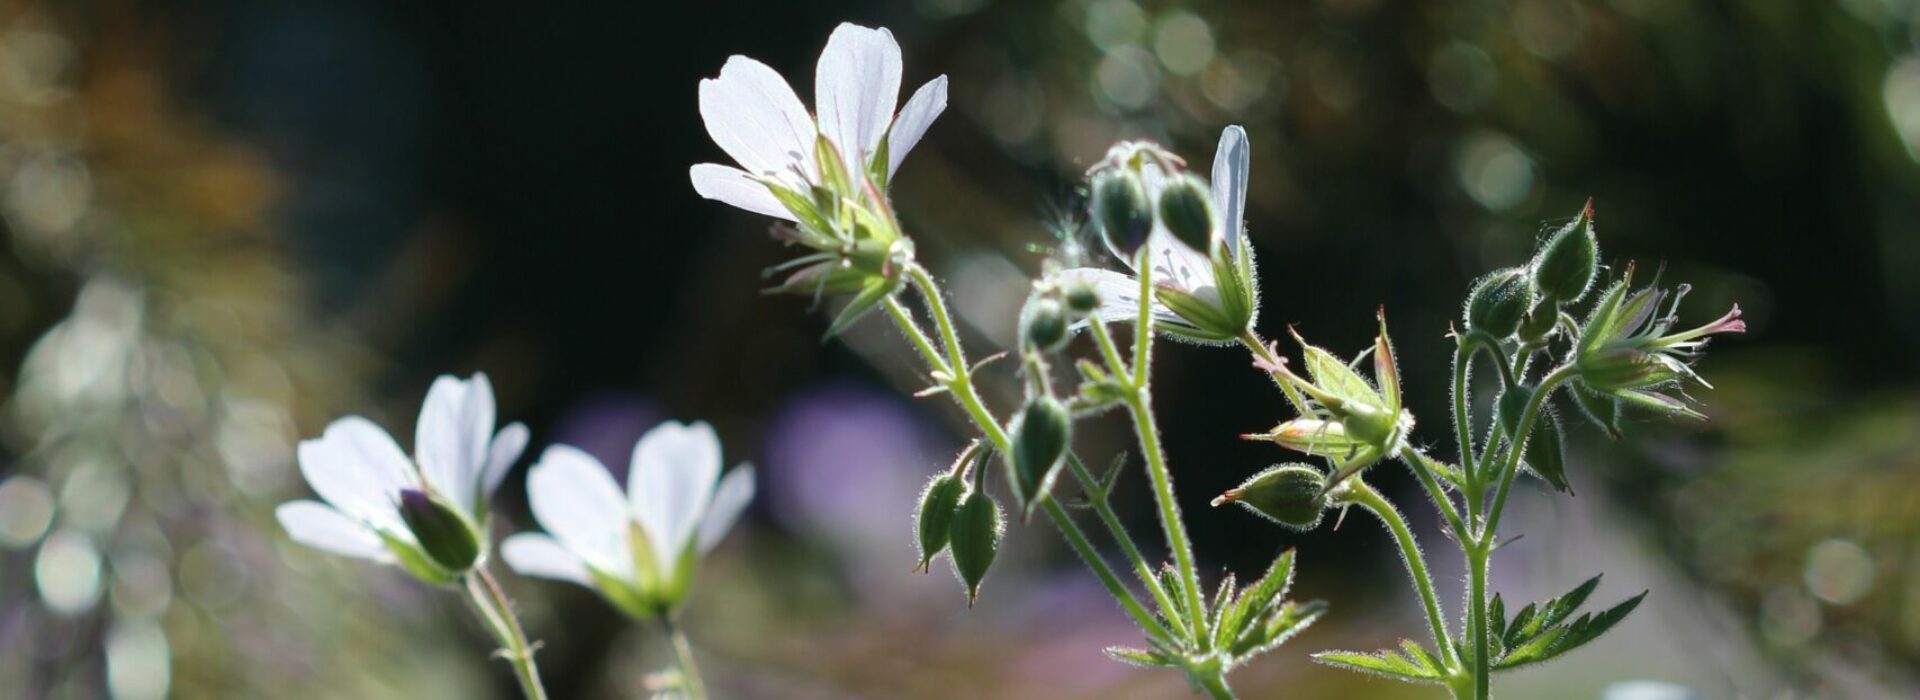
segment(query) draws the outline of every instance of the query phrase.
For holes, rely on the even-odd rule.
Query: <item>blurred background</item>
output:
[[[901,338],[877,321],[822,343],[826,319],[803,298],[761,296],[761,270],[788,257],[761,219],[694,196],[686,167],[724,158],[698,120],[695,85],[737,52],[765,59],[810,98],[814,57],[840,20],[891,27],[906,51],[906,86],[950,75],[951,105],[898,175],[895,196],[926,262],[953,290],[976,356],[1010,343],[1016,309],[1084,169],[1116,138],[1156,138],[1204,166],[1223,125],[1245,124],[1254,147],[1248,223],[1263,274],[1265,334],[1289,325],[1343,353],[1364,348],[1384,303],[1425,441],[1444,444],[1449,324],[1474,276],[1523,261],[1539,233],[1595,197],[1604,261],[1666,266],[1666,280],[1692,282],[1686,317],[1708,320],[1738,300],[1751,327],[1706,358],[1705,426],[1640,421],[1621,444],[1574,427],[1571,499],[1523,481],[1493,583],[1510,600],[1547,598],[1605,571],[1596,603],[1653,591],[1636,615],[1571,660],[1507,676],[1503,698],[1909,698],[1920,694],[1920,166],[1920,2],[1662,2],[1655,0],[1196,2],[1117,0],[705,3],[396,3],[377,0],[0,0],[0,437],[0,698],[508,698],[512,679],[457,601],[387,570],[294,546],[272,521],[273,505],[308,493],[291,461],[292,445],[348,412],[372,416],[409,445],[413,413],[435,374],[489,372],[506,418],[530,422],[535,446],[568,441],[622,466],[633,437],[663,418],[712,421],[732,461],[761,466],[761,493],[743,525],[708,561],[686,622],[718,693],[741,698],[1187,698],[1176,674],[1119,666],[1098,651],[1138,636],[1051,531],[1018,525],[974,609],[948,574],[914,575],[910,515],[918,487],[962,446],[966,424],[948,403],[907,398],[921,383]],[[1313,666],[1309,651],[1380,648],[1425,630],[1389,539],[1367,518],[1299,536],[1205,501],[1285,454],[1233,438],[1283,419],[1285,404],[1239,351],[1172,346],[1159,354],[1157,393],[1178,485],[1207,575],[1258,573],[1285,546],[1301,549],[1295,597],[1332,603],[1325,622],[1234,676],[1245,697],[1431,698],[1435,692]],[[656,629],[626,624],[585,589],[510,577],[556,698],[636,697],[668,656]],[[1403,469],[1375,471],[1420,527],[1451,602],[1462,571]],[[1124,429],[1107,419],[1083,428],[1080,446],[1097,463],[1124,447]],[[1145,480],[1131,474],[1118,496],[1138,535],[1152,532]],[[502,494],[503,530],[530,527],[517,475]],[[985,373],[1003,411],[1016,388],[1005,366]]]

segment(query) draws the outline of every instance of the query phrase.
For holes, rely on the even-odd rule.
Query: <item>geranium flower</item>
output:
[[[668,421],[643,435],[634,448],[625,495],[599,460],[575,448],[559,444],[548,448],[528,476],[528,491],[534,516],[549,534],[527,533],[513,535],[502,542],[502,556],[511,567],[525,575],[567,581],[593,588],[627,613],[646,620],[675,609],[687,594],[699,556],[711,550],[731,528],[754,493],[753,468],[743,464],[721,478],[721,446],[712,428],[703,421],[689,426]]]
[[[1209,342],[1231,341],[1253,325],[1257,303],[1250,247],[1244,237],[1244,217],[1249,167],[1249,146],[1244,130],[1235,124],[1224,129],[1212,168],[1210,192],[1214,211],[1214,229],[1208,251],[1200,251],[1181,243],[1157,217],[1144,245],[1158,291],[1152,310],[1158,327],[1179,337]],[[1104,321],[1133,321],[1139,314],[1138,258],[1115,250],[1128,272],[1090,267],[1071,268],[1054,273],[1052,279],[1060,285],[1085,284],[1093,288],[1101,301],[1097,313]],[[1136,168],[1149,202],[1159,202],[1160,194],[1180,174],[1166,172],[1161,163],[1178,159],[1134,157],[1139,149],[1159,149],[1153,144],[1124,143],[1114,146],[1099,168],[1116,167]]]
[[[441,375],[431,387],[417,420],[414,458],[410,460],[387,432],[366,418],[354,415],[334,421],[319,438],[301,442],[296,453],[303,477],[323,501],[294,500],[277,507],[276,516],[293,540],[324,551],[401,566],[416,576],[433,583],[448,583],[476,563],[484,551],[488,501],[525,448],[530,434],[523,424],[513,423],[495,433],[495,400],[487,376],[477,373],[469,381]]]
[[[815,86],[818,115],[810,114],[789,84],[773,68],[740,54],[728,58],[718,77],[700,81],[699,110],[713,141],[738,163],[739,168],[710,163],[693,165],[689,175],[699,195],[750,211],[792,221],[798,218],[768,187],[777,186],[804,198],[814,185],[825,184],[817,154],[817,139],[822,136],[832,143],[842,163],[857,177],[872,172],[883,186],[947,105],[947,78],[943,75],[925,84],[895,113],[902,75],[901,52],[890,31],[844,23],[835,29],[818,61]]]

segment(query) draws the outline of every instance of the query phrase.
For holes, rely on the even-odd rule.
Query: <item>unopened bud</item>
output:
[[[400,514],[422,549],[435,563],[452,572],[462,572],[472,567],[480,554],[480,545],[472,528],[462,516],[425,492],[414,489],[404,489],[400,496]]]
[[[1530,402],[1533,390],[1523,385],[1515,385],[1507,388],[1501,395],[1497,402],[1497,416],[1501,426],[1508,436],[1517,435],[1518,424],[1528,403]]]
[[[1154,225],[1154,211],[1145,188],[1136,174],[1123,169],[1102,170],[1094,176],[1092,186],[1092,204],[1094,219],[1099,225],[1108,248],[1118,257],[1130,262],[1145,242]]]
[[[1068,337],[1068,321],[1065,309],[1059,300],[1044,296],[1029,300],[1024,311],[1022,322],[1022,335],[1026,345],[1042,352],[1052,353],[1064,346]]]
[[[1563,304],[1576,302],[1590,289],[1598,271],[1598,248],[1593,226],[1592,203],[1590,199],[1582,212],[1576,219],[1557,231],[1544,243],[1532,264],[1534,284],[1541,294],[1556,299]]]
[[[1328,504],[1326,495],[1327,479],[1320,470],[1310,465],[1294,463],[1272,466],[1211,501],[1215,507],[1227,503],[1238,503],[1249,510],[1289,528],[1308,530],[1317,525]]]
[[[1099,307],[1100,300],[1097,290],[1090,284],[1083,282],[1075,282],[1065,286],[1062,291],[1062,296],[1069,311],[1078,316],[1083,316],[1091,313]]]
[[[1015,419],[1010,431],[1013,437],[1011,461],[1016,498],[1025,513],[1030,514],[1034,506],[1046,497],[1061,465],[1070,440],[1071,418],[1065,406],[1054,397],[1042,395],[1030,399]]]
[[[1160,219],[1175,238],[1188,247],[1203,254],[1211,255],[1216,226],[1210,194],[1205,183],[1193,175],[1185,174],[1177,177],[1159,193],[1158,212]]]
[[[1470,328],[1484,331],[1498,338],[1505,338],[1515,333],[1522,318],[1532,303],[1532,290],[1524,268],[1507,268],[1495,272],[1481,279],[1474,288],[1469,298],[1466,311],[1467,322]]]
[[[916,568],[925,572],[932,558],[948,546],[951,529],[959,502],[968,489],[965,479],[952,473],[942,473],[931,480],[921,495],[916,521],[916,531],[920,552],[920,559]]]
[[[963,496],[955,514],[950,533],[951,559],[955,572],[967,587],[970,608],[976,598],[980,584],[984,579],[998,551],[1004,528],[1004,520],[999,505],[984,492],[974,491]]]

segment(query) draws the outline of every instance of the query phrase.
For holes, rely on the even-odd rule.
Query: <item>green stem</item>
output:
[[[1126,402],[1134,423],[1152,483],[1162,525],[1169,549],[1179,570],[1194,643],[1203,650],[1211,648],[1211,639],[1204,633],[1201,621],[1207,614],[1199,588],[1197,571],[1189,540],[1182,520],[1156,426],[1150,408],[1150,391],[1143,386],[1128,394]]]
[[[1508,448],[1500,468],[1500,481],[1488,516],[1479,538],[1484,546],[1492,542],[1503,511],[1511,485],[1514,480],[1525,443],[1546,399],[1560,384],[1573,377],[1576,371],[1572,364],[1562,366],[1546,376],[1532,394],[1516,427],[1515,434],[1508,439]]]
[[[1112,508],[1107,493],[1101,486],[1099,481],[1086,467],[1077,455],[1069,452],[1066,457],[1069,466],[1087,494],[1096,512],[1112,533],[1133,566],[1138,576],[1163,611],[1172,611],[1176,609],[1168,593]]]
[[[1202,690],[1213,700],[1232,700],[1236,697],[1226,681],[1223,673],[1215,672],[1210,674],[1198,676],[1198,681]]]
[[[1444,614],[1436,596],[1433,582],[1418,544],[1399,511],[1368,484],[1356,477],[1350,490],[1354,501],[1376,515],[1389,529],[1400,549],[1411,580],[1425,607],[1434,642],[1440,650],[1449,671],[1458,666],[1458,661],[1450,635],[1447,629]]]
[[[893,296],[887,299],[886,306],[897,325],[911,338],[929,366],[946,374],[945,385],[948,391],[990,443],[1003,455],[1009,454],[1010,442],[1004,430],[984,404],[974,387],[957,334],[937,283],[921,267],[913,266],[909,272],[929,311],[947,351],[944,357],[933,345],[912,315]],[[1166,629],[1125,586],[1093,547],[1079,527],[1056,501],[1048,499],[1042,503],[1043,511],[1084,562],[1096,575],[1126,612],[1146,631],[1171,638]],[[1114,538],[1132,545],[1123,532],[1115,530]],[[1145,568],[1144,559],[1139,559],[1135,550],[1136,565]]]
[[[669,614],[662,614],[659,619],[674,651],[675,659],[681,675],[681,685],[686,694],[688,700],[706,700],[707,694],[702,676],[695,661],[690,642],[684,631],[674,624]]]
[[[1469,608],[1468,627],[1471,643],[1474,700],[1489,700],[1491,684],[1490,673],[1490,655],[1491,649],[1487,619],[1487,586],[1490,550],[1477,543],[1464,545],[1469,571]]]
[[[533,655],[533,649],[512,609],[512,605],[497,581],[484,566],[474,568],[465,578],[467,591],[472,602],[480,612],[496,640],[503,647],[498,653],[509,661],[512,666],[525,698],[529,700],[545,700],[546,696]]]
[[[1456,540],[1461,540],[1470,534],[1451,498],[1434,476],[1435,472],[1444,468],[1423,452],[1408,446],[1403,449],[1402,458],[1415,474],[1436,506],[1441,512]]]

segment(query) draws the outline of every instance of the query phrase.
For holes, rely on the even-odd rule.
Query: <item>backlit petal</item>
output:
[[[900,49],[889,31],[844,23],[835,29],[822,53],[817,66],[815,94],[820,132],[837,146],[849,169],[863,173],[893,118],[901,81],[902,65]]]
[[[812,180],[815,172],[812,155],[816,133],[814,120],[786,80],[765,64],[743,56],[733,56],[727,61],[718,77],[702,80],[699,89],[700,113],[713,140],[748,172],[758,175],[770,175],[783,181]]]
[[[762,183],[754,180],[746,171],[718,164],[704,163],[691,166],[690,178],[697,193],[707,199],[719,201],[747,211],[792,221],[797,219]]]
[[[672,570],[680,554],[689,543],[708,507],[721,466],[719,441],[711,426],[703,422],[686,425],[669,421],[652,429],[639,440],[634,449],[628,487],[633,514],[643,526],[663,570]]]
[[[602,464],[586,453],[565,444],[548,447],[528,475],[528,493],[533,513],[543,528],[568,549],[595,567],[630,580],[633,574],[631,550],[628,544],[629,518],[627,506],[618,486]]]
[[[523,575],[571,582],[590,587],[593,583],[586,567],[580,558],[549,536],[535,533],[523,533],[510,536],[503,540],[500,547],[501,556],[511,568]]]
[[[704,553],[711,550],[731,529],[755,493],[754,468],[750,465],[740,465],[723,477],[714,492],[710,508],[700,525],[698,537],[700,552]]]
[[[943,75],[924,85],[913,94],[894,120],[888,135],[889,182],[906,156],[922,138],[933,122],[946,109],[948,78]]]
[[[337,554],[382,562],[393,562],[393,556],[374,531],[362,523],[324,504],[309,500],[297,500],[281,504],[275,511],[278,521],[293,540],[307,546]]]

